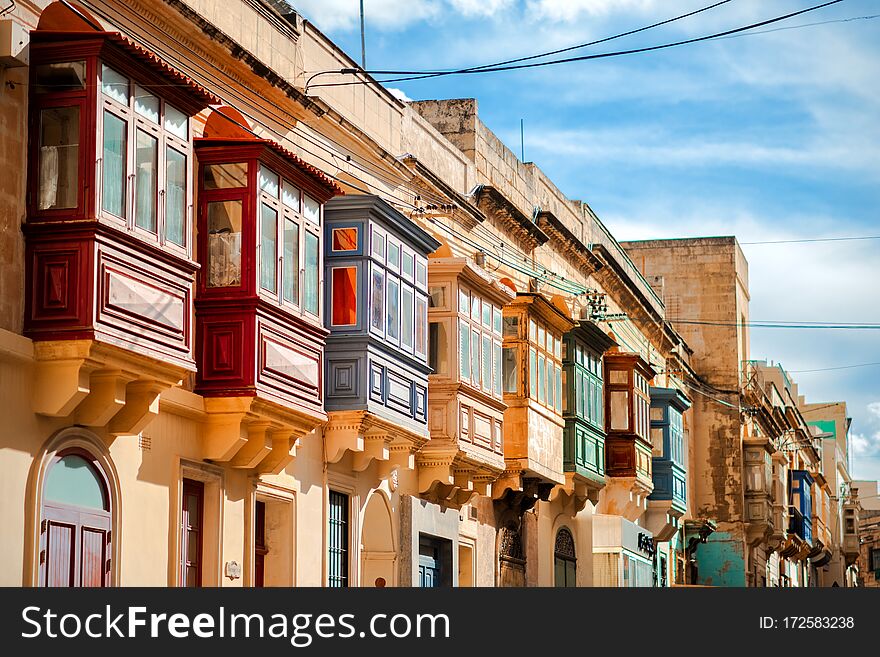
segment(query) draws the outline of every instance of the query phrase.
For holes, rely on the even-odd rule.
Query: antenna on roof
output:
[[[365,30],[364,7],[364,0],[360,0],[360,18],[361,40],[361,65],[363,69],[366,69],[365,51]]]
[[[521,118],[521,161],[525,164],[524,147],[524,120],[525,119]]]

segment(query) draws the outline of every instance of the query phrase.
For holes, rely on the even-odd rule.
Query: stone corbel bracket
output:
[[[203,455],[205,459],[220,463],[227,463],[234,468],[253,471],[258,474],[279,474],[294,458],[301,439],[321,424],[321,419],[308,417],[295,413],[289,413],[255,397],[209,397],[204,400],[206,414],[203,436]]]
[[[686,511],[673,505],[671,501],[656,501],[648,500],[647,507],[645,526],[653,535],[655,542],[665,542],[670,540],[674,536],[681,526],[681,519]]]
[[[142,432],[158,414],[161,393],[171,387],[181,384],[185,370],[175,366],[160,364],[130,352],[89,340],[66,340],[60,341],[35,342],[34,347],[35,366],[32,405],[35,413],[52,417],[73,417],[77,424],[97,428],[106,427],[108,443],[121,435],[136,435]]]
[[[554,487],[551,500],[559,500],[563,508],[573,517],[585,508],[587,501],[597,504],[600,489],[589,485],[584,481],[576,476],[574,472],[567,472],[565,485]]]
[[[414,455],[427,441],[427,436],[412,431],[366,411],[334,411],[329,414],[327,424],[324,430],[325,448],[325,460],[329,463],[335,463],[342,459],[347,452],[353,453],[352,468],[360,472],[366,470],[374,461],[380,464],[380,477],[386,478],[392,469],[412,470],[415,466]]]
[[[605,514],[620,515],[634,523],[647,509],[647,499],[653,489],[653,484],[647,484],[641,479],[637,477],[609,477],[606,481],[606,485],[603,489],[598,512]]]
[[[416,458],[418,470],[418,488],[421,497],[437,504],[457,509],[465,505],[477,494],[487,494],[491,482],[494,477],[489,473],[485,473],[461,460],[457,449],[452,444],[441,447],[421,451]]]

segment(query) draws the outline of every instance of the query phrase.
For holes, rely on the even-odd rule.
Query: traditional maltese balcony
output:
[[[745,513],[747,542],[751,545],[757,545],[770,539],[776,530],[783,530],[786,526],[775,524],[782,521],[774,517],[774,494],[773,459],[777,452],[771,440],[765,436],[755,436],[747,435],[743,440],[743,472],[745,484]]]
[[[503,335],[502,368],[504,400],[508,407],[504,413],[504,441],[505,471],[493,487],[493,497],[497,500],[514,500],[520,511],[540,499],[548,499],[553,487],[566,484],[563,454],[563,438],[562,337],[576,326],[563,300],[557,296],[550,300],[538,293],[520,293],[503,310]]]
[[[653,447],[652,470],[654,487],[648,499],[645,525],[654,535],[655,541],[667,541],[678,531],[681,519],[687,511],[687,492],[686,487],[687,475],[685,455],[688,447],[686,443],[682,415],[691,407],[688,399],[679,389],[651,387],[650,391],[651,403],[651,434]]]
[[[653,369],[639,354],[622,352],[606,353],[604,360],[605,385],[606,463],[606,485],[600,496],[599,513],[623,516],[631,521],[637,520],[647,509],[648,498],[654,487],[652,476],[652,446],[650,440],[650,406],[649,383],[654,375]]]
[[[121,34],[103,30],[94,18],[66,3],[55,2],[44,10],[30,42],[28,181],[27,188],[25,334],[35,341],[36,369],[34,412],[54,417],[75,417],[78,424],[105,429],[107,437],[139,433],[158,411],[159,394],[193,371],[192,284],[198,265],[192,257],[192,116],[219,99]]]
[[[502,308],[516,297],[514,291],[493,278],[468,258],[453,257],[445,245],[428,260],[429,364],[434,371],[429,378],[429,421],[430,439],[418,454],[420,493],[426,498],[452,506],[459,506],[475,494],[489,495],[490,486],[505,470],[503,441],[505,404],[503,396],[502,341]]]
[[[203,136],[194,143],[199,160],[198,256],[201,264],[195,313],[199,338],[197,392],[206,398],[205,458],[256,471],[278,471],[291,459],[297,440],[327,421],[323,406],[323,353],[326,331],[323,326],[319,276],[322,246],[322,203],[341,191],[326,177],[275,142],[255,137],[240,113],[223,106],[208,116]]]
[[[605,486],[605,436],[603,370],[603,354],[617,343],[590,320],[580,320],[574,329],[565,334],[563,341],[562,408],[565,422],[563,447],[566,483],[557,490],[569,497],[573,503],[573,511],[578,513],[585,505],[587,500],[597,503],[599,491]]]
[[[329,331],[325,363],[326,408],[330,419],[325,436],[327,462],[336,462],[350,452],[355,469],[365,469],[373,462],[379,462],[380,477],[393,468],[414,468],[415,456],[428,440],[428,286],[427,255],[435,251],[441,243],[377,196],[350,196],[327,203],[325,219],[325,288],[326,326]]]

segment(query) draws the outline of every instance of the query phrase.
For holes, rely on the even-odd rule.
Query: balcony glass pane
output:
[[[413,288],[404,284],[401,289],[401,344],[409,349],[413,349],[414,331],[414,305]]]
[[[242,202],[238,200],[213,202],[207,204],[208,241],[208,287],[240,286],[241,282],[241,252]]]
[[[111,113],[105,110],[103,126],[102,195],[102,210],[121,218],[125,217],[125,200],[127,148],[127,122]]]
[[[78,206],[79,177],[80,107],[63,107],[40,110],[40,140],[38,206],[40,210],[74,208]]]
[[[493,345],[494,382],[494,392],[499,398],[502,394],[502,347],[500,343],[496,342]]]
[[[218,189],[239,188],[247,186],[247,163],[226,163],[224,164],[206,164],[203,169],[203,186],[205,190]]]
[[[492,374],[493,370],[492,365],[492,341],[489,336],[483,335],[482,340],[481,367],[482,365],[482,388],[490,393],[493,389]]]
[[[135,225],[153,233],[157,233],[157,196],[158,174],[158,140],[153,136],[141,130],[136,130],[136,140],[135,183],[136,187],[135,210]]]
[[[130,84],[128,78],[103,64],[102,67],[102,93],[107,97],[125,106],[129,106],[130,92]]]
[[[263,166],[259,166],[259,186],[261,190],[268,195],[278,199],[280,188],[280,179],[277,174]]]
[[[448,338],[445,324],[441,322],[432,322],[429,327],[429,366],[433,369],[435,374],[442,375],[448,375]]]
[[[136,86],[135,89],[135,97],[134,106],[135,112],[149,121],[157,125],[159,124],[160,104],[159,98],[141,88]]]
[[[331,245],[332,251],[337,252],[355,251],[358,247],[358,227],[344,227],[342,228],[334,228],[331,232]]]
[[[545,358],[542,354],[538,356],[537,371],[537,398],[540,403],[544,403],[546,398],[545,393],[546,380],[545,375]]]
[[[332,269],[331,310],[331,322],[333,326],[352,326],[357,324],[357,267],[342,267]]]
[[[475,386],[480,385],[480,332],[471,329],[471,342],[470,346],[471,350],[471,363],[470,368],[472,380]]]
[[[278,212],[266,204],[261,204],[260,273],[260,283],[262,288],[274,293],[277,289],[277,262],[278,258],[277,251]]]
[[[164,124],[165,130],[171,134],[184,140],[188,139],[188,116],[184,113],[170,105],[166,103],[165,108],[165,115]]]
[[[504,347],[502,351],[502,366],[503,388],[504,393],[518,394],[518,371],[519,365],[517,356],[518,352],[518,347]]]
[[[400,336],[400,284],[397,279],[389,275],[387,283],[387,289],[386,306],[387,310],[386,323],[386,334],[389,339],[398,340]]]
[[[319,240],[318,236],[306,230],[304,238],[303,297],[303,309],[317,316],[319,312]]]
[[[423,295],[418,295],[416,299],[416,306],[414,322],[415,322],[415,350],[418,355],[426,356],[427,322],[427,300]]]
[[[299,256],[300,233],[299,224],[289,219],[285,219],[284,224],[282,262],[283,266],[282,277],[283,286],[282,293],[284,300],[291,303],[298,304],[299,300],[299,279],[300,275]]]
[[[309,221],[316,224],[320,224],[321,206],[318,202],[307,195],[303,195],[303,216]]]
[[[300,190],[286,180],[282,184],[282,204],[298,213],[300,209]]]
[[[459,320],[459,354],[460,376],[462,380],[470,380],[470,329],[467,321]]]
[[[185,245],[187,174],[187,156],[170,147],[166,147],[166,184],[165,207],[165,231],[167,240],[180,246]]]
[[[84,60],[37,65],[35,73],[35,83],[34,92],[38,94],[85,90],[86,64]]]
[[[538,394],[537,353],[533,347],[529,353],[529,396],[534,399],[538,399]]]
[[[629,393],[626,391],[610,391],[611,418],[611,430],[629,430]]]
[[[385,275],[384,270],[374,264],[371,275],[370,312],[371,321],[370,322],[371,328],[377,330],[380,334],[384,331],[385,321],[385,307],[384,303],[385,289]]]

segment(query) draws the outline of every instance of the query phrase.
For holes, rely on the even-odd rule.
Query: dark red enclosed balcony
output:
[[[160,390],[180,382],[195,366],[192,351],[192,283],[198,266],[192,257],[192,116],[219,99],[121,34],[106,31],[82,9],[58,1],[45,8],[30,43],[26,265],[25,334],[35,341],[38,384],[33,410],[51,416],[75,415],[78,423],[107,429],[110,436],[139,432],[157,409]]]
[[[197,254],[200,265],[196,297],[197,351],[196,392],[204,396],[210,420],[204,456],[245,468],[277,469],[297,439],[328,419],[323,407],[323,353],[327,332],[323,325],[320,280],[322,257],[322,205],[341,190],[328,178],[274,141],[254,136],[243,117],[230,108],[218,108],[207,119],[203,137],[194,141],[199,161],[198,186]]]

